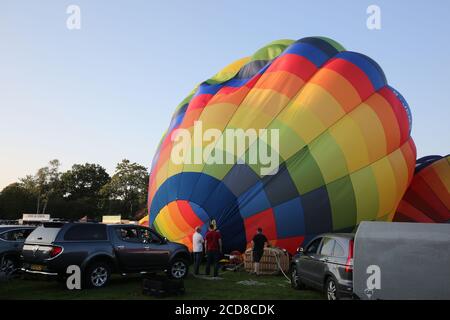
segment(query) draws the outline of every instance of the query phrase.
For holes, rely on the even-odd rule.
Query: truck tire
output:
[[[95,261],[90,263],[85,270],[84,275],[84,281],[85,287],[90,288],[101,288],[105,287],[108,283],[110,279],[111,275],[111,268],[108,263],[101,261]]]
[[[188,263],[185,259],[179,258],[175,258],[171,263],[168,270],[167,269],[168,276],[174,279],[183,279],[188,275],[189,267]]]

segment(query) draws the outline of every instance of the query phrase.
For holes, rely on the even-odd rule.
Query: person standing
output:
[[[207,253],[207,262],[205,271],[206,275],[210,275],[210,268],[213,264],[214,271],[213,276],[216,277],[218,276],[220,254],[222,251],[222,241],[220,233],[215,228],[213,224],[209,224],[209,230],[205,236],[205,245]]]
[[[259,276],[260,261],[264,253],[264,249],[266,244],[269,245],[268,241],[266,237],[262,232],[262,228],[259,227],[257,230],[257,234],[253,237],[252,243],[253,247],[253,252],[252,252],[254,267],[254,273]]]
[[[203,237],[200,233],[201,230],[199,226],[198,227],[197,226],[193,235],[193,244],[194,264],[194,274],[197,275],[199,274],[199,269],[202,258],[203,252],[203,245],[204,241]]]

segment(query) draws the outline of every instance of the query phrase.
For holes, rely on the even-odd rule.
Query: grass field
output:
[[[323,295],[314,291],[298,291],[291,288],[287,280],[282,276],[256,276],[243,272],[233,272],[229,271],[218,275],[223,279],[217,280],[199,278],[189,275],[185,281],[186,294],[169,299],[191,299],[195,300],[214,299],[236,300],[247,299],[278,299],[282,300],[323,299]],[[63,284],[53,281],[33,279],[14,279],[7,282],[0,282],[0,299],[131,299],[135,300],[142,299],[156,299],[142,294],[141,277],[137,276],[117,276],[112,278],[108,286],[104,289],[70,290],[66,289]],[[247,280],[247,284],[239,283]]]

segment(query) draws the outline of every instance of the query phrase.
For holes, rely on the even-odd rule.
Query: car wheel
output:
[[[168,272],[170,277],[176,279],[182,279],[186,277],[188,273],[188,263],[183,259],[175,259],[171,264],[169,269]]]
[[[88,288],[101,288],[106,286],[109,281],[111,274],[111,270],[110,266],[106,263],[102,262],[94,262],[86,269],[85,274],[85,282]]]
[[[291,287],[297,290],[304,289],[304,285],[301,282],[297,269],[295,265],[291,266],[291,273],[290,271],[291,279]]]
[[[339,294],[336,282],[332,277],[329,277],[326,282],[326,287],[325,285],[327,298],[329,300],[339,300]]]
[[[17,265],[16,260],[10,257],[3,257],[0,262],[0,272],[4,273],[6,276],[10,276],[11,275],[15,272],[17,271]]]

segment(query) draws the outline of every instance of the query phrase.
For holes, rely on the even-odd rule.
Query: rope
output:
[[[281,268],[281,264],[279,256],[275,250],[272,250],[272,248],[268,248],[275,258],[277,265],[278,269],[287,280],[288,283],[291,283],[291,278],[284,272],[282,266]],[[244,266],[244,262],[241,263],[236,265],[234,268],[236,270],[242,266],[243,264]],[[233,270],[225,270],[221,272],[223,273],[221,274],[228,272]],[[224,256],[228,256],[230,255],[226,255]],[[244,254],[245,256],[245,253]]]
[[[276,252],[271,250],[275,257],[277,264],[277,265],[279,269],[283,275],[288,281],[290,284],[291,282],[291,278],[286,275],[281,266],[281,265],[278,255],[275,253]]]
[[[278,254],[279,253],[281,254],[281,252],[279,252],[277,254],[277,251],[273,249],[275,248],[266,248],[275,258],[276,263],[279,270],[282,274],[288,281],[290,283],[291,283],[291,279],[290,278],[284,271],[281,265],[280,258]],[[276,270],[275,272],[269,274],[276,274]]]

